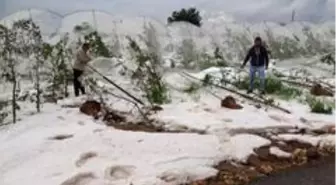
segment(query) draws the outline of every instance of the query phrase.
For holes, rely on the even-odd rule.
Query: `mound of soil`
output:
[[[221,102],[221,107],[223,107],[231,109],[242,109],[243,107],[241,105],[237,104],[236,100],[232,96],[228,96],[224,98]]]

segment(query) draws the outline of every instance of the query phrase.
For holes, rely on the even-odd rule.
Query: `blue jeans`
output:
[[[265,90],[265,67],[263,66],[250,66],[250,74],[249,72],[250,80],[250,85],[249,90],[253,90],[254,88],[254,84],[255,74],[257,71],[259,76],[260,82],[260,90],[263,91]]]

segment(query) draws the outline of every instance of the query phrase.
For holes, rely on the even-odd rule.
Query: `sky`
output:
[[[7,0],[0,0],[0,16],[3,16],[1,15],[5,13],[6,6],[5,5],[5,1]]]
[[[258,21],[268,20],[279,21],[283,21],[290,20],[291,14],[293,10],[296,10],[296,19],[301,20],[310,21],[335,20],[335,0],[167,0],[85,0],[0,0],[0,16],[3,17],[20,9],[35,8],[49,9],[61,14],[64,14],[78,10],[94,9],[103,10],[115,15],[144,16],[149,16],[164,20],[170,15],[172,11],[187,7],[194,6],[200,10],[209,13],[224,12],[232,15],[239,20]]]

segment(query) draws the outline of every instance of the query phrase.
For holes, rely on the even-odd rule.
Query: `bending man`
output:
[[[74,81],[73,79],[74,91],[76,97],[79,96],[79,92],[80,90],[82,94],[85,94],[85,89],[81,82],[80,82],[79,78],[83,73],[89,61],[91,61],[91,57],[88,55],[88,51],[90,47],[88,43],[84,43],[81,48],[77,51],[75,58],[75,61],[73,67]]]

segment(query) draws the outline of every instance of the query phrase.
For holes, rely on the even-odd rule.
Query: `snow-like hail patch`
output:
[[[0,20],[0,24],[2,24],[8,27],[9,27],[16,21],[23,19],[27,19],[32,18],[34,21],[40,28],[43,35],[49,35],[53,34],[57,32],[59,27],[62,20],[62,18],[59,14],[51,12],[46,10],[38,9],[30,9],[26,10],[22,10],[9,15],[5,17]]]
[[[234,68],[230,67],[225,67],[221,68],[217,67],[211,67],[209,68],[204,70],[196,74],[191,74],[196,78],[202,80],[207,76],[205,75],[210,75],[210,76],[215,78],[214,81],[214,82],[219,83],[215,81],[222,78],[229,80],[235,79],[238,77],[239,71]]]
[[[335,146],[335,135],[328,135],[324,136],[321,136],[321,140],[319,144],[320,147],[329,146]]]
[[[175,184],[183,183],[187,180],[195,180],[214,175],[217,171],[211,166],[220,160],[220,145],[216,136],[191,134],[154,134],[138,132],[131,132],[115,130],[94,121],[90,118],[79,113],[78,109],[69,109],[52,106],[46,109],[41,114],[26,118],[23,122],[19,122],[15,125],[0,130],[0,174],[1,184],[14,185],[23,183],[40,185],[51,184],[60,184],[72,178],[88,178],[94,184],[104,184],[110,182],[122,185],[131,183],[135,184],[152,185],[164,184],[163,179]]]
[[[335,136],[333,135],[323,135],[319,136],[303,135],[285,134],[281,134],[276,137],[279,139],[281,139],[286,141],[293,140],[297,141],[302,142],[308,143],[314,146],[332,145],[335,144]]]
[[[290,141],[292,140],[302,142],[308,143],[314,146],[318,146],[321,141],[321,137],[319,136],[302,135],[288,134],[281,134],[277,136],[279,137],[277,138],[282,139],[286,141]]]
[[[43,113],[29,117],[25,116],[22,122],[1,128],[0,133],[0,159],[0,175],[1,183],[8,185],[17,185],[22,183],[42,185],[49,184],[59,184],[73,180],[88,181],[93,185],[110,184],[123,185],[132,183],[136,185],[159,185],[167,184],[166,181],[173,185],[181,184],[187,181],[200,179],[214,175],[216,171],[212,166],[223,160],[233,160],[245,163],[249,156],[254,154],[253,150],[262,146],[269,145],[271,141],[256,135],[244,134],[234,135],[235,131],[247,129],[288,128],[308,126],[300,122],[300,116],[310,119],[308,111],[304,106],[291,102],[284,104],[295,113],[290,115],[273,110],[266,111],[247,104],[237,97],[237,101],[245,107],[241,110],[232,110],[220,107],[220,100],[204,92],[200,92],[199,100],[175,102],[162,106],[164,109],[151,117],[165,123],[167,129],[187,128],[207,131],[208,135],[129,132],[116,130],[79,113],[79,109],[60,108],[60,106],[70,107],[78,106],[89,97],[82,97],[60,100],[57,105],[44,104]],[[333,145],[335,142],[333,136],[302,136],[287,134],[278,137],[285,140],[295,139],[311,143],[316,146]],[[183,80],[175,73],[171,72],[165,76],[165,80],[173,86],[183,88],[189,84]],[[103,69],[107,69],[119,61],[104,59],[99,59],[95,65]],[[115,69],[112,73],[113,79],[124,87],[130,89],[129,83],[122,77],[115,75],[119,69]],[[195,77],[202,78],[207,74],[218,75],[222,72],[216,68],[211,68],[200,73],[195,73]],[[322,116],[314,115],[314,120],[310,126],[314,127],[321,120],[329,123],[334,115]],[[286,155],[273,147],[270,152],[276,155]],[[120,110],[124,103],[116,103],[111,99],[114,107]],[[222,97],[233,94],[221,91],[214,91]],[[24,112],[27,106],[23,106]],[[108,63],[114,61],[112,65]],[[105,73],[109,72],[101,70]]]
[[[259,136],[248,134],[239,134],[241,135],[236,135],[230,138],[230,142],[223,144],[222,147],[223,152],[227,155],[227,158],[238,161],[242,162],[246,162],[248,158],[250,155],[254,154],[254,149],[271,144],[271,141],[266,139]]]
[[[57,104],[63,107],[78,107],[84,103],[88,98],[84,96],[78,96],[80,97],[73,98],[69,98],[61,100],[59,100],[58,99]]]
[[[277,147],[274,147],[274,146],[269,149],[270,154],[274,155],[281,158],[288,158],[292,156],[291,153],[286,152]]]
[[[223,140],[219,137],[225,137],[225,132],[214,135],[132,132],[116,130],[80,113],[78,109],[61,108],[57,105],[46,104],[41,114],[28,117],[14,125],[3,127],[0,131],[0,156],[0,177],[2,184],[11,185],[17,185],[23,183],[41,185],[66,183],[74,180],[86,182],[93,185],[97,185],[113,183],[117,185],[123,185],[132,183],[136,185],[157,185],[169,183],[175,185],[215,175],[217,171],[212,166],[225,159],[245,162],[249,155],[253,154],[253,149],[270,144],[269,140],[257,136],[246,134],[236,135]],[[73,100],[64,101],[62,105],[73,104],[84,100],[80,97]]]

